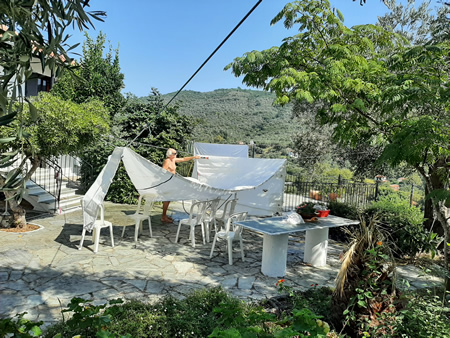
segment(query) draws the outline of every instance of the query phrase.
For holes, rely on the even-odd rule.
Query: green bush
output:
[[[99,138],[95,144],[85,148],[79,156],[82,160],[82,182],[86,188],[90,187],[104,167],[113,151],[115,146],[131,147],[139,155],[158,165],[162,165],[167,148],[173,148],[178,150],[182,157],[188,155],[182,151],[191,135],[196,122],[178,114],[178,106],[172,106],[163,110],[163,101],[159,94],[156,90],[145,102],[139,100],[134,97],[127,98],[127,102],[122,110],[114,115],[112,122],[112,134]],[[125,203],[132,204],[136,203],[138,194],[122,163],[119,168],[109,189],[106,199],[115,203]],[[130,146],[129,141],[136,139],[139,143],[134,143]]]
[[[361,211],[358,207],[353,205],[341,202],[335,201],[331,201],[328,203],[328,207],[330,210],[330,214],[333,215],[337,216],[354,220],[358,220],[359,219],[359,215]]]
[[[336,216],[354,220],[358,220],[360,215],[361,211],[358,207],[353,205],[341,202],[335,201],[331,201],[328,203],[328,207],[330,210],[330,214]],[[343,227],[329,228],[329,237],[334,240],[342,242],[348,242],[349,238],[348,234]],[[360,226],[355,225],[353,226],[347,226],[346,228],[351,233]]]
[[[103,305],[94,305],[80,298],[74,298],[63,313],[70,312],[74,315],[68,319],[49,328],[45,333],[44,337],[73,337],[78,335],[84,337],[262,337],[323,336],[330,331],[329,325],[320,319],[324,316],[317,315],[305,306],[318,301],[323,312],[329,301],[330,292],[314,291],[303,299],[300,305],[278,317],[268,312],[260,305],[253,303],[247,303],[232,296],[219,287],[194,291],[181,301],[171,296],[166,296],[154,304],[148,304],[138,301],[132,301],[122,304],[122,300],[113,300]],[[327,296],[323,301],[322,294]]]
[[[298,292],[283,284],[285,280],[279,280],[278,286],[281,293],[286,293],[284,300],[291,303],[288,310],[276,316],[268,312],[260,305],[241,301],[219,288],[204,289],[192,292],[183,301],[170,296],[165,296],[153,305],[135,300],[124,303],[119,299],[110,301],[103,305],[94,305],[81,298],[74,298],[63,312],[73,314],[59,323],[50,327],[42,334],[40,327],[43,323],[23,319],[24,314],[16,315],[17,318],[0,320],[0,337],[83,337],[282,337],[305,336],[324,337],[330,329],[327,323],[331,313],[332,290],[327,288],[318,288],[316,283],[311,285],[311,289],[305,292]],[[389,318],[389,332],[404,337],[445,337],[450,328],[450,309],[442,303],[442,299],[429,294],[424,297],[422,293],[414,292],[404,295],[402,304],[406,304],[402,311]],[[386,332],[382,326],[373,327],[372,332]],[[340,336],[334,331],[330,331],[330,336],[336,337]],[[380,317],[380,325],[387,322]]]
[[[422,295],[418,293],[410,294],[405,300],[406,305],[399,320],[397,331],[400,336],[405,337],[428,337],[441,338],[448,337],[450,330],[450,307],[444,303],[441,297],[433,295],[427,290],[428,294]]]
[[[325,287],[318,287],[318,284],[311,284],[311,288],[304,292],[295,292],[293,301],[295,308],[307,308],[311,310],[316,314],[323,317],[325,321],[330,321],[330,308],[333,291],[332,289]]]
[[[24,317],[27,312],[17,314],[14,318],[0,319],[0,337],[20,337],[24,338],[33,337],[38,337],[43,333],[40,327],[43,323],[42,321],[34,322],[24,318]]]
[[[122,335],[127,333],[134,337],[146,336],[179,337],[207,337],[220,322],[220,318],[213,310],[222,304],[229,304],[235,314],[243,311],[242,304],[237,300],[220,288],[196,290],[181,301],[171,296],[166,296],[153,305],[145,304],[135,301],[125,304],[123,313],[114,319],[109,328],[111,332]]]
[[[400,195],[396,194],[389,194],[381,197],[378,201],[372,203],[365,211],[365,217],[371,217],[376,214],[378,220],[382,226],[386,227],[391,236],[391,240],[398,247],[394,251],[398,256],[405,255],[413,256],[420,252],[435,251],[435,238],[436,234],[430,233],[423,225],[424,220],[422,211],[418,208],[409,204],[409,200],[402,199]]]

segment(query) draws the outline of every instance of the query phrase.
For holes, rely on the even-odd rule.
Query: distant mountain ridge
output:
[[[175,98],[174,102],[180,105],[179,113],[202,121],[194,130],[194,140],[198,142],[223,143],[235,143],[242,142],[248,145],[251,139],[258,145],[277,145],[286,147],[290,146],[293,136],[298,128],[292,120],[292,106],[274,106],[273,102],[275,98],[274,94],[262,91],[241,89],[219,89],[209,92],[183,91]],[[176,93],[170,93],[162,96],[167,103]]]

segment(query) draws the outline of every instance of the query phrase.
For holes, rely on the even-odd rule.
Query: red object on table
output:
[[[321,218],[326,217],[329,215],[330,210],[317,210],[318,216],[319,217]]]

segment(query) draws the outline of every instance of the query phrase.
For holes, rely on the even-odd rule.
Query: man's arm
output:
[[[202,157],[198,155],[196,156],[186,157],[180,158],[176,158],[175,161],[176,163],[181,162],[189,161],[195,159],[199,159]]]

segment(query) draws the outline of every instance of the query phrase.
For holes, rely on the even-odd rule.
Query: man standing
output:
[[[163,169],[165,169],[174,174],[176,173],[176,163],[188,161],[201,158],[200,156],[194,156],[181,158],[177,158],[177,152],[175,149],[169,148],[166,153],[166,158],[163,163]],[[167,212],[170,201],[166,201],[164,202],[163,203],[163,210],[162,214],[161,221],[167,223],[172,223],[173,219],[167,216]]]

